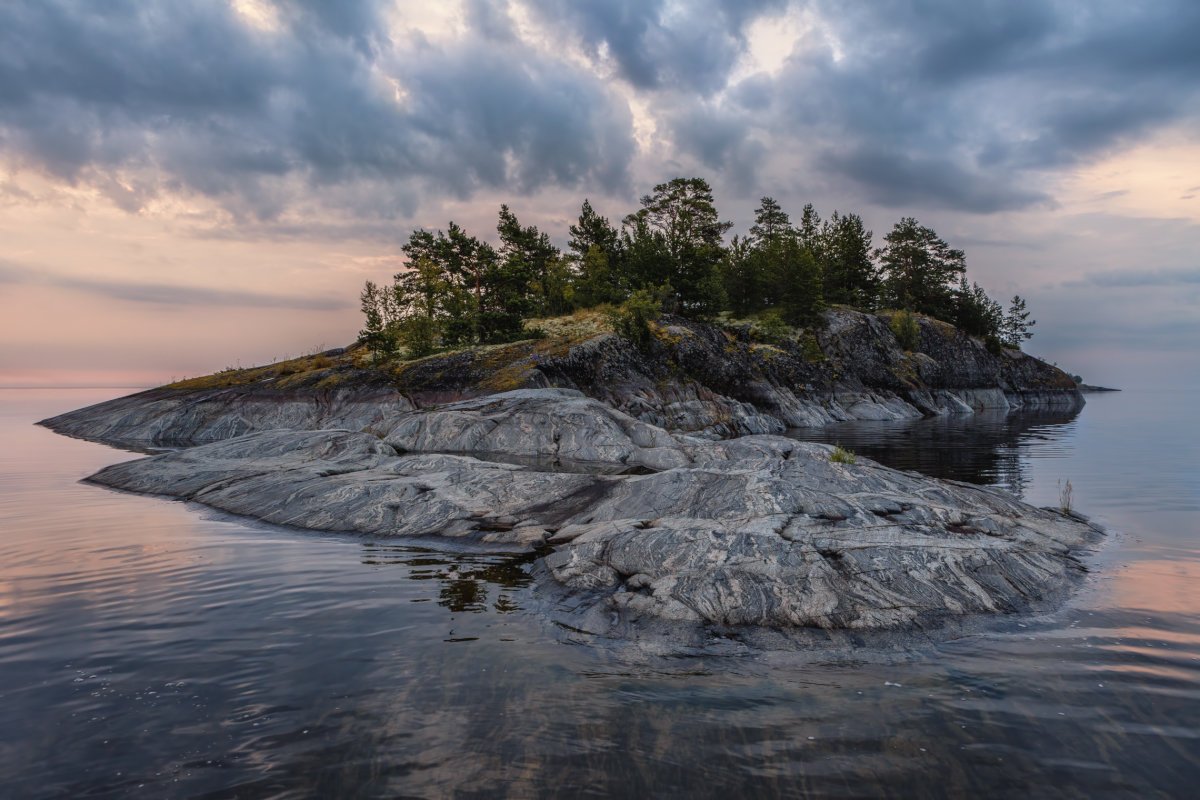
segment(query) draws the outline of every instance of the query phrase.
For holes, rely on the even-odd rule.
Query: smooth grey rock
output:
[[[863,458],[850,465],[830,461],[831,447],[766,434],[718,442],[667,433],[577,393],[559,390],[525,390],[405,414],[385,437],[350,431],[266,431],[108,467],[90,480],[126,490],[173,496],[278,524],[389,537],[439,536],[503,547],[552,547],[535,569],[536,576],[586,630],[618,633],[642,620],[701,626],[872,630],[901,628],[964,615],[1028,610],[1058,600],[1084,570],[1078,555],[1099,537],[1096,529],[1076,519],[1024,504],[1007,493],[890,470]],[[493,456],[510,452],[520,463],[503,463],[466,454],[476,447]],[[649,474],[609,474],[632,465]]]

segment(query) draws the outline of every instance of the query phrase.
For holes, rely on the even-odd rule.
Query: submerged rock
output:
[[[1025,504],[1005,492],[899,472],[860,458],[854,465],[831,461],[831,447],[767,434],[716,442],[667,432],[573,391],[525,390],[399,414],[378,433],[327,430],[262,432],[107,467],[90,480],[124,490],[172,496],[277,524],[382,537],[440,537],[542,553],[534,572],[542,588],[579,627],[596,632],[619,632],[642,620],[714,627],[892,629],[972,614],[1029,610],[1056,601],[1085,570],[1078,557],[1100,534],[1083,522]]]

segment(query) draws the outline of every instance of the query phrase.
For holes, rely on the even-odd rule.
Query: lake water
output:
[[[58,436],[31,422],[126,392],[115,390],[0,390],[0,776],[0,797],[75,797],[644,796],[1194,796],[1200,775],[1200,447],[1191,397],[1183,393],[1093,395],[1079,417],[1023,416],[844,425],[796,434],[834,442],[897,467],[1013,488],[1038,505],[1057,504],[1060,482],[1071,480],[1076,506],[1114,531],[1090,563],[1094,574],[1066,608],[1048,616],[1007,620],[994,630],[886,655],[855,651],[817,663],[778,653],[738,656],[666,657],[573,642],[532,612],[527,558],[443,552],[255,525],[176,502],[107,491],[78,479],[132,454]]]

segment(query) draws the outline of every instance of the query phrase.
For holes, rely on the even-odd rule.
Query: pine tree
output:
[[[819,264],[823,257],[822,249],[821,220],[820,216],[812,204],[808,203],[802,209],[801,221],[797,231],[801,245],[810,252]]]
[[[392,329],[391,308],[387,298],[388,292],[383,290],[371,281],[367,281],[360,295],[360,306],[365,318],[364,328],[359,334],[359,340],[364,344],[378,357],[386,358],[394,355],[397,348],[397,342],[394,330]]]
[[[1003,321],[1003,311],[1000,305],[991,299],[977,283],[968,284],[965,275],[960,278],[960,282],[955,294],[955,311],[952,321],[957,327],[970,335],[988,339],[996,338],[1000,333]]]
[[[781,237],[794,235],[789,216],[785,213],[777,202],[772,197],[763,197],[756,212],[755,222],[750,229],[750,240],[755,244],[760,244],[768,246],[775,244]]]
[[[1001,338],[1005,345],[1009,347],[1019,349],[1024,341],[1031,339],[1034,334],[1029,330],[1036,324],[1036,320],[1029,320],[1030,312],[1026,310],[1026,301],[1018,295],[1014,295],[1011,301],[1009,310],[1003,321]]]
[[[954,311],[954,286],[965,271],[965,256],[963,251],[952,248],[931,229],[920,225],[914,218],[904,217],[885,238],[886,245],[875,252],[881,263],[887,301],[896,307],[924,313],[943,319],[951,318]]]
[[[621,303],[631,291],[631,283],[624,270],[620,235],[607,218],[596,213],[589,201],[585,199],[577,222],[569,227],[568,251],[576,273],[575,304],[584,308],[606,303]]]
[[[661,246],[666,263],[640,265],[644,267],[665,266],[667,275],[637,275],[639,286],[654,286],[669,282],[674,289],[679,313],[701,318],[716,314],[724,304],[720,267],[724,255],[723,236],[732,224],[719,219],[709,184],[701,178],[675,178],[669,182],[655,186],[653,193],[641,199],[642,208],[625,219],[626,231],[633,231],[632,240],[646,250],[651,243]]]
[[[785,321],[791,325],[808,327],[820,324],[824,307],[821,274],[815,258],[797,237],[788,237],[780,240],[777,277],[779,301],[778,307]]]
[[[822,227],[819,248],[825,296],[827,303],[837,303],[863,309],[873,309],[878,301],[879,277],[871,256],[873,232],[866,230],[861,217],[850,212],[844,216],[835,211]]]
[[[562,292],[552,298],[551,279],[550,274],[559,257],[559,251],[551,242],[548,235],[539,231],[535,226],[523,227],[507,205],[501,205],[497,230],[501,243],[499,254],[505,264],[505,268],[513,280],[524,279],[526,290],[523,294],[522,311],[529,314],[555,313],[551,307],[562,307]]]
[[[739,237],[735,235],[726,251],[722,266],[722,273],[724,288],[730,310],[737,316],[742,317],[761,309],[763,302],[763,294],[761,284],[761,266],[751,246],[751,239]]]

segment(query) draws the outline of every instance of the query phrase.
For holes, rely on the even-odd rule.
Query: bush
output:
[[[830,461],[836,463],[849,464],[851,465],[856,463],[856,456],[853,452],[836,445],[830,455]]]
[[[769,343],[778,344],[787,339],[792,334],[792,329],[784,320],[780,311],[775,308],[762,314],[752,329],[756,338]]]
[[[640,349],[647,349],[653,339],[650,323],[659,318],[662,312],[662,301],[656,292],[646,289],[635,291],[620,307],[605,312],[614,330],[620,336],[632,342]]]
[[[915,351],[918,347],[920,330],[916,319],[913,314],[907,311],[899,311],[891,317],[889,325],[899,344],[905,351]]]

